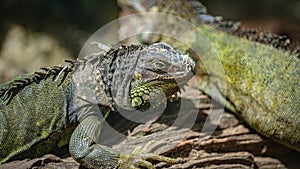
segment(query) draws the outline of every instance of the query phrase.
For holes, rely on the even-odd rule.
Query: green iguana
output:
[[[97,143],[97,138],[101,130],[103,118],[99,115],[104,113],[104,118],[111,113],[120,110],[132,111],[137,110],[154,110],[157,106],[166,104],[165,97],[169,98],[178,91],[193,75],[195,64],[193,60],[164,43],[157,43],[149,46],[137,45],[124,46],[114,45],[105,51],[89,55],[77,62],[69,61],[62,65],[44,68],[39,71],[19,77],[5,84],[1,85],[0,89],[0,164],[13,160],[39,156],[45,153],[58,144],[62,145],[69,142],[69,150],[72,157],[84,166],[91,168],[134,168],[140,166],[148,168],[155,168],[147,159],[168,162],[175,162],[170,158],[153,154],[123,154],[111,148]]]
[[[143,29],[147,32],[159,33],[160,37],[150,36],[149,33],[145,36],[138,36],[138,40],[142,40],[142,42],[151,43],[159,41],[166,42],[181,50],[193,53],[197,50],[200,51],[195,55],[190,54],[196,63],[196,76],[198,79],[198,87],[207,94],[224,105],[247,123],[247,124],[260,133],[280,143],[296,150],[300,152],[300,47],[285,36],[281,36],[270,33],[265,33],[255,30],[243,29],[238,22],[229,21],[225,21],[220,17],[215,17],[207,13],[207,9],[197,0],[148,0],[150,1],[138,0],[134,1],[128,0],[118,0],[119,5],[122,7],[122,12],[126,15],[133,13],[126,21],[121,24],[121,37],[126,36],[125,33],[131,34],[137,29],[135,25],[139,23],[145,27],[138,27],[138,31]],[[177,40],[183,36],[187,37],[182,40]],[[172,35],[173,39],[166,36],[161,35]],[[134,22],[134,26],[129,24]]]

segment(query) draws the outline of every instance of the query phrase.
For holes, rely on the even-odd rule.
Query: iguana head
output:
[[[112,87],[112,95],[115,103],[125,109],[137,109],[142,110],[159,106],[160,104],[164,102],[174,94],[178,92],[194,74],[195,62],[187,55],[185,55],[178,51],[173,49],[172,47],[164,43],[157,43],[149,46],[141,46],[134,51],[127,53],[126,64],[123,61],[123,65],[132,65],[121,68],[117,66],[114,72],[114,76],[113,81],[114,87]]]

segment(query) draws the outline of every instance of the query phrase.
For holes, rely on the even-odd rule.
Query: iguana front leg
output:
[[[175,160],[170,158],[155,154],[150,153],[148,154],[122,154],[111,148],[103,145],[97,144],[96,140],[102,128],[102,122],[95,116],[88,116],[79,124],[72,134],[69,146],[71,156],[77,161],[84,166],[90,168],[108,169],[111,168],[138,168],[139,166],[148,168],[150,169],[155,168],[151,163],[147,161],[148,159],[161,161],[169,163],[173,163]]]
[[[116,152],[110,148],[96,143],[97,138],[98,134],[97,133],[101,128],[101,123],[96,116],[89,116],[84,119],[77,127],[74,131],[71,137],[69,145],[70,153],[73,158],[80,163],[85,166],[89,168],[115,168],[118,164],[119,153]]]

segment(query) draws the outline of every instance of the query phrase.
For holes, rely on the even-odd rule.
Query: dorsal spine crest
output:
[[[53,76],[53,80],[57,79],[63,72],[67,72],[65,73],[72,71],[74,66],[75,62],[69,60],[65,60],[66,63],[68,63],[68,65],[53,66],[49,67],[41,68],[42,71],[37,71],[33,73],[32,77],[28,77],[21,79],[13,80],[11,84],[8,86],[4,88],[0,89],[0,97],[8,104],[15,95],[21,90],[25,87],[33,83],[38,83],[43,80],[48,78],[51,76]],[[62,81],[62,83],[64,79],[63,77]],[[60,82],[59,85],[61,84]]]

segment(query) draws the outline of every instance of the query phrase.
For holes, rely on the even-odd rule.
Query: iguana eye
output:
[[[166,64],[164,62],[158,61],[156,62],[154,62],[154,68],[160,70],[165,69],[166,68]]]

